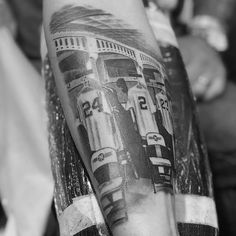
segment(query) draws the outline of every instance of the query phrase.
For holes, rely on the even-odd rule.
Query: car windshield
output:
[[[129,59],[108,59],[110,60],[106,60],[105,63],[108,74],[110,78],[119,77],[139,77],[142,76],[137,73],[137,71],[136,66],[133,60]]]

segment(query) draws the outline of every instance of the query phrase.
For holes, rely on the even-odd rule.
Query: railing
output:
[[[125,46],[118,42],[111,40],[104,39],[100,38],[96,38],[95,40],[94,38],[94,47],[96,52],[99,53],[107,53],[105,52],[115,53],[128,57],[138,62],[142,63],[142,66],[146,64],[152,66],[157,69],[162,73],[163,70],[161,65],[158,61],[144,53],[140,52],[139,50],[133,49],[127,46]],[[67,35],[69,33],[66,33],[62,34],[58,34],[53,40],[55,45],[56,51],[56,52],[68,50],[77,50],[88,51],[87,42],[89,37],[85,36]]]
[[[60,51],[69,50],[81,50],[85,51],[87,50],[85,37],[71,36],[67,36],[63,37],[60,37],[56,38],[53,40],[55,45],[56,51],[56,52]]]
[[[109,41],[101,39],[96,39],[98,52],[111,52],[120,54],[128,57],[136,61],[137,60],[136,58],[135,51],[119,44],[114,42]]]

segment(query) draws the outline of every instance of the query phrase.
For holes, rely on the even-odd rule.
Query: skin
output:
[[[186,66],[187,71],[189,75],[190,83],[194,94],[198,100],[205,101],[211,100],[217,97],[224,91],[226,82],[226,72],[225,67],[221,59],[219,54],[203,39],[193,36],[189,35],[182,37],[178,38],[179,46],[181,52]],[[228,12],[226,15],[226,11],[230,12],[230,4],[229,4],[232,0],[223,1],[219,4],[215,4],[214,1],[209,0],[207,1],[196,1],[195,8],[195,14],[211,15],[217,17],[220,21],[224,23],[229,14]],[[164,0],[151,0],[167,12],[171,12],[175,8],[177,4],[177,0],[162,1]],[[224,15],[226,17],[221,17]]]
[[[59,95],[72,136],[79,151],[90,176],[91,181],[95,188],[96,193],[99,195],[98,184],[97,184],[90,167],[86,153],[85,148],[82,144],[82,137],[78,134],[73,112],[73,108],[70,106],[71,102],[62,74],[59,68],[49,27],[51,15],[67,5],[85,6],[89,5],[106,12],[108,12],[117,19],[121,20],[134,29],[141,33],[143,36],[147,45],[154,50],[156,55],[160,58],[160,54],[158,46],[145,16],[144,8],[141,1],[133,0],[122,0],[122,2],[115,0],[82,0],[78,1],[72,0],[54,0],[48,1],[44,0],[44,25],[49,53],[56,79],[56,83]],[[112,232],[114,236],[147,236],[151,235],[164,236],[173,236],[178,235],[175,220],[173,202],[173,195],[168,191],[161,189],[154,194],[151,180],[146,178],[141,178],[128,183],[126,194],[126,200],[128,217],[128,221],[111,228]]]
[[[218,53],[212,48],[202,39],[197,37],[191,36],[186,36],[178,39],[179,43],[180,50],[182,54],[186,67],[187,71],[189,75],[190,82],[193,92],[197,99],[205,101],[214,99],[221,94],[224,90],[226,82],[226,71],[222,61]]]
[[[167,10],[165,11],[170,11],[174,9],[176,7],[178,0],[153,0],[154,3],[158,4],[161,8]]]

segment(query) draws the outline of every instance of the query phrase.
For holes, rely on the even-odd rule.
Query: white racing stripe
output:
[[[211,226],[217,228],[218,228],[217,216],[216,211],[215,203],[213,199],[208,197],[196,195],[184,194],[186,195],[178,194],[176,195],[175,196],[175,200],[176,216],[177,222],[182,223],[198,224]]]

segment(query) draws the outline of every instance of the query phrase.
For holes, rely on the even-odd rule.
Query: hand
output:
[[[154,0],[154,4],[155,2],[159,7],[163,9],[163,10],[170,11],[174,9],[175,9],[176,6],[178,2],[177,0]]]
[[[186,67],[189,76],[190,82],[194,95],[200,100],[210,100],[216,97],[221,94],[224,90],[226,82],[226,71],[222,61],[220,57],[216,51],[212,48],[202,39],[197,37],[191,36],[186,36],[178,39],[180,48]]]

